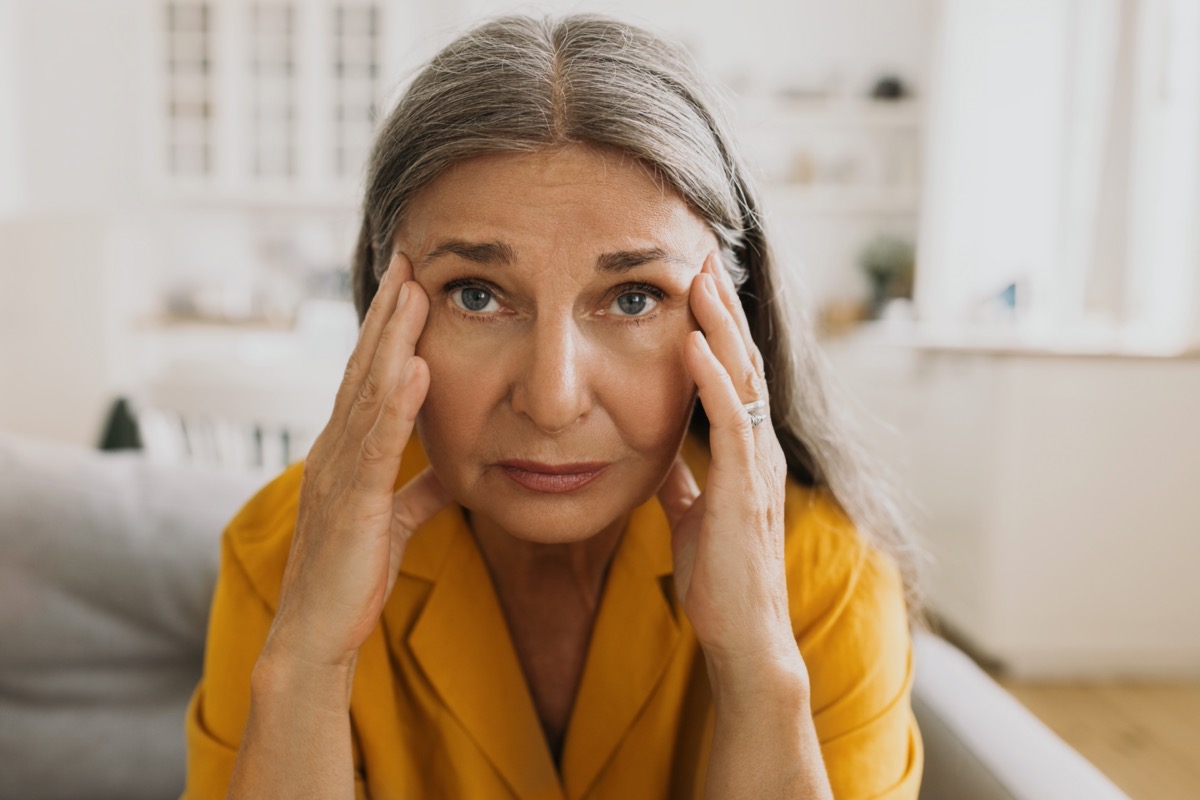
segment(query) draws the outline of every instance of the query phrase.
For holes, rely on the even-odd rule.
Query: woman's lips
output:
[[[598,462],[552,465],[521,461],[508,461],[499,464],[507,476],[516,483],[530,490],[547,493],[565,493],[577,490],[590,483],[600,476],[607,469],[608,463]]]

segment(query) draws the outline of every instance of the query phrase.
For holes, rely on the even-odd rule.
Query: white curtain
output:
[[[930,326],[958,328],[979,320],[1007,284],[1018,284],[1014,332],[1055,345],[1079,340],[1118,347],[1178,348],[1196,344],[1200,330],[1200,253],[1196,239],[1200,208],[1200,5],[1195,0],[945,0],[931,89],[926,179],[916,295],[919,317]]]

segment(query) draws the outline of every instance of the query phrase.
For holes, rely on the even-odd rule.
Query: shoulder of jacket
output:
[[[856,595],[890,575],[891,559],[865,539],[854,522],[830,490],[825,487],[807,487],[789,479],[785,511],[785,557],[792,621],[798,635],[818,620],[835,618],[847,609]]]
[[[229,523],[224,533],[225,545],[240,565],[254,590],[274,610],[277,606],[283,574],[290,551],[297,515],[304,463],[301,461],[291,465],[262,488],[248,501]]]

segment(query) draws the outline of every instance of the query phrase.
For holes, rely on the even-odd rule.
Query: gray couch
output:
[[[113,454],[35,442],[0,432],[0,798],[15,800],[83,799],[160,800],[179,796],[184,773],[183,713],[200,671],[208,607],[217,568],[217,541],[226,522],[264,479],[189,468],[155,466],[133,453]],[[914,703],[927,749],[923,797],[927,800],[1104,800],[1126,797],[1026,711],[953,646],[928,634],[917,641],[917,678]]]

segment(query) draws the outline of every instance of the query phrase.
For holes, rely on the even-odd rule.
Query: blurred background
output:
[[[365,158],[376,125],[413,69],[471,22],[499,12],[601,10],[641,23],[683,43],[720,85],[761,186],[779,252],[807,289],[805,302],[868,439],[897,474],[931,550],[929,601],[940,624],[1133,796],[1200,797],[1200,492],[1200,13],[1194,0],[650,0],[520,5],[482,0],[0,0],[0,430],[60,444],[141,449],[156,463],[191,463],[265,476],[301,457],[326,419],[357,329],[347,281]]]

